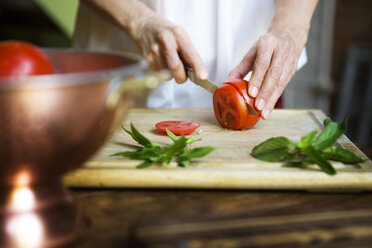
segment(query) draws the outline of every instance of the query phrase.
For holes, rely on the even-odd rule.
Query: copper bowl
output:
[[[73,240],[85,230],[88,222],[79,212],[72,197],[62,186],[61,179],[63,174],[78,167],[98,150],[109,136],[123,117],[133,101],[133,91],[148,87],[154,87],[166,77],[165,73],[151,73],[145,70],[146,65],[130,57],[100,53],[65,50],[45,50],[56,70],[56,74],[13,78],[6,77],[0,78],[0,220],[1,226],[0,247],[44,247],[57,246]]]

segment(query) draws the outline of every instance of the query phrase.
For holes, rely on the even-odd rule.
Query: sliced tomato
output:
[[[227,82],[221,85],[214,93],[213,97],[213,101],[215,117],[222,127],[229,128],[227,129],[242,130],[247,129],[253,127],[258,121],[260,117],[260,112],[256,115],[252,115],[248,109],[247,104],[254,106],[254,99],[250,97],[247,93],[248,86],[248,82],[244,80],[232,80],[234,81]]]
[[[172,120],[168,121],[165,121],[157,123],[155,126],[158,130],[164,133],[166,133],[166,129],[177,135],[185,134],[189,134],[193,132],[199,127],[200,127],[200,124],[195,122],[189,121],[179,121]]]

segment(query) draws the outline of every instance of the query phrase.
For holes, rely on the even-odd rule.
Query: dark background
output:
[[[331,77],[333,84],[333,91],[331,95],[331,100],[330,113],[332,117],[336,117],[338,113],[344,113],[338,115],[338,121],[346,113],[350,117],[349,128],[347,135],[352,141],[372,147],[372,101],[370,100],[372,97],[372,1],[366,0],[337,0],[333,35],[333,43]],[[361,50],[359,57],[365,56],[367,61],[361,60],[354,64],[350,55],[353,48]],[[352,84],[352,89],[342,94],[342,89],[347,83]],[[347,78],[353,70],[353,67],[355,71],[354,79],[351,83]],[[367,131],[362,134],[360,130],[363,124]]]
[[[71,41],[58,27],[39,6],[32,1],[28,0],[0,0],[0,40],[21,40],[30,42],[43,47],[71,47]]]

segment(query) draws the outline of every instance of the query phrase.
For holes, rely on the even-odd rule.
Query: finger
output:
[[[174,37],[169,31],[165,31],[165,32],[160,33],[159,38],[160,44],[163,51],[164,60],[165,60],[167,67],[171,72],[175,79],[177,83],[182,83],[186,81],[186,76],[184,66],[178,54],[177,49],[177,45],[176,41]]]
[[[160,51],[160,48],[158,44],[156,43],[151,46],[151,54],[154,60],[155,65],[156,63],[157,70],[165,69],[166,67],[165,60],[164,62],[163,57]]]
[[[271,95],[274,89],[277,85],[281,76],[283,70],[283,66],[284,66],[287,59],[287,55],[289,47],[285,47],[278,45],[273,53],[271,62],[264,79],[256,99],[256,105],[257,109],[262,110],[265,106],[270,98]]]
[[[283,92],[284,90],[284,88],[282,89],[278,87],[278,88],[276,87],[273,91],[265,107],[262,111],[261,117],[266,120],[267,119],[268,119],[271,114],[272,111],[275,105],[275,104]]]
[[[296,63],[293,62],[296,61],[292,58],[287,58],[287,59],[283,67],[283,70],[278,82],[275,86],[271,95],[267,103],[262,112],[262,118],[264,119],[268,119],[271,113],[275,106],[275,105],[279,98],[283,93],[290,80],[293,76],[296,70]]]
[[[186,32],[181,28],[178,27],[174,29],[176,40],[178,44],[180,54],[182,58],[186,64],[192,67],[195,72],[197,77],[202,80],[207,79],[208,75],[208,72],[197,50],[191,42]]]
[[[152,70],[157,71],[159,70],[158,64],[155,57],[154,57],[152,53],[149,54],[145,56],[144,56],[147,61],[149,64],[149,66]]]
[[[224,81],[227,81],[235,79],[242,79],[252,70],[254,61],[256,56],[257,51],[257,47],[255,44],[248,52],[244,57],[240,63],[230,72],[226,80]]]
[[[257,97],[257,95],[259,91],[268,69],[269,68],[273,53],[273,48],[272,44],[269,43],[272,41],[262,40],[264,41],[260,41],[257,45],[257,49],[255,61],[253,67],[252,75],[250,80],[250,84],[249,93],[251,97]]]

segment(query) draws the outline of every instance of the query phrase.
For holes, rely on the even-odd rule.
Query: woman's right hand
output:
[[[158,15],[150,8],[139,0],[127,0],[123,1],[113,0],[80,0],[97,9],[103,14],[131,36],[137,44],[144,58],[148,60],[150,67],[154,70],[169,69],[178,83],[182,83],[186,81],[184,63],[188,66],[192,67],[195,72],[197,77],[202,80],[208,78],[208,72],[200,57],[199,53],[191,42],[187,34],[184,29],[174,24]]]
[[[169,69],[178,84],[186,81],[184,63],[193,68],[198,78],[202,80],[208,78],[208,73],[206,68],[202,61],[200,56],[184,29],[157,15],[156,13],[147,17],[137,18],[131,22],[131,27],[129,33],[137,44],[143,56],[149,63],[150,67],[154,70]]]

